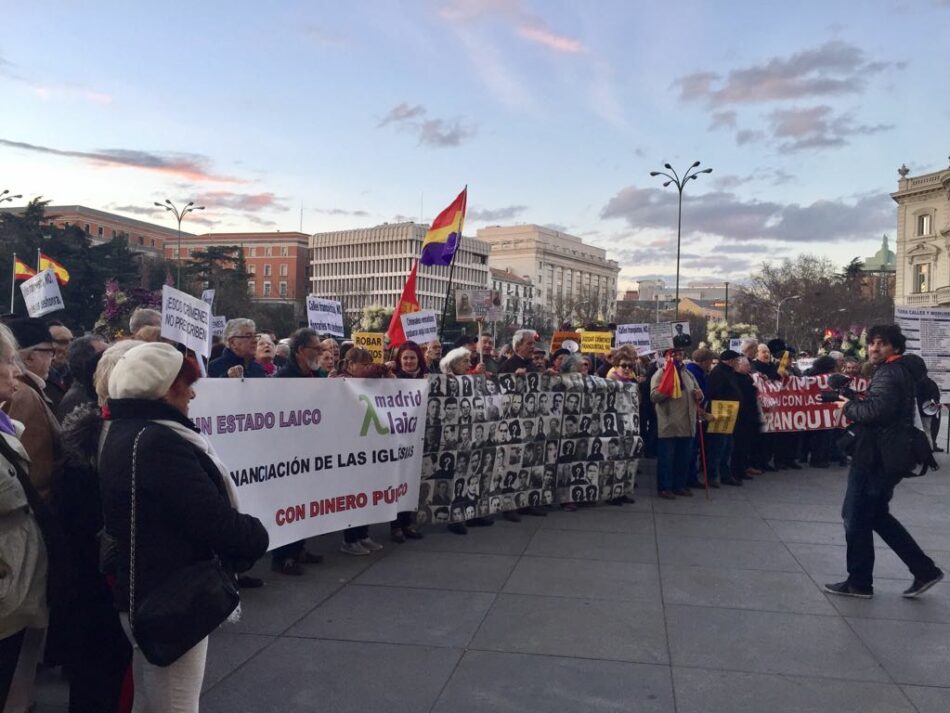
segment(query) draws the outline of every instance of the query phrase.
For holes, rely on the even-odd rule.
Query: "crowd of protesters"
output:
[[[11,317],[0,324],[0,472],[6,473],[0,485],[0,566],[13,566],[0,607],[0,712],[27,710],[37,665],[61,666],[70,686],[70,711],[128,711],[134,696],[136,711],[197,711],[207,647],[206,634],[168,665],[161,665],[134,632],[138,602],[172,584],[180,570],[214,563],[241,588],[262,587],[263,581],[246,573],[268,549],[268,535],[258,519],[239,513],[227,468],[187,416],[200,371],[197,359],[160,339],[160,313],[142,308],[131,315],[129,338],[113,343],[95,333],[77,338],[61,323]],[[800,374],[785,343],[744,339],[738,349],[715,353],[701,346],[686,357],[683,344],[658,355],[641,355],[629,344],[596,359],[567,348],[546,351],[532,330],[517,330],[511,343],[498,348],[491,335],[463,336],[450,345],[402,343],[385,364],[375,364],[371,352],[302,327],[285,339],[259,331],[251,319],[231,319],[214,347],[207,368],[208,378],[423,378],[430,374],[585,374],[637,385],[643,457],[656,459],[657,496],[666,500],[692,496],[692,488],[739,486],[770,471],[848,464],[830,431],[764,434],[752,374],[772,381]],[[269,561],[273,573],[292,577],[323,561],[300,540],[272,550]],[[920,359],[915,377],[919,416],[936,439],[939,393]],[[852,377],[869,374],[857,360],[834,354],[816,359],[805,375],[839,372]],[[362,525],[343,531],[341,552],[364,557],[383,548]],[[716,400],[739,403],[733,431],[727,434],[708,429],[710,404]],[[396,544],[423,538],[412,511],[404,511],[390,524],[389,537]],[[532,504],[501,516],[516,523],[524,515],[544,517],[552,506]],[[448,525],[457,535],[492,522],[480,517]],[[613,506],[634,502],[632,490],[608,499]]]

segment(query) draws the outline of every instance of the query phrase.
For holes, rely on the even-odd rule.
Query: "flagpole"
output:
[[[446,318],[449,299],[453,280],[455,260],[462,247],[462,236],[464,225],[465,212],[467,212],[467,183],[463,191],[465,195],[465,210],[459,226],[458,243],[453,253],[450,265],[449,277],[448,281],[440,326],[439,337],[439,341],[442,342],[444,337],[445,322]]]
[[[15,283],[16,285],[16,254],[14,251],[13,256],[13,263],[11,285],[10,312],[12,315],[14,311]]]
[[[42,253],[40,248],[37,248],[37,273],[41,272],[41,257]]]

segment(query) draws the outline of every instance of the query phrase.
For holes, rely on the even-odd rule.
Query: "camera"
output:
[[[858,395],[850,386],[851,378],[843,374],[834,373],[828,377],[828,390],[824,390],[820,392],[820,399],[822,403],[832,403],[843,397],[850,399],[855,399]]]

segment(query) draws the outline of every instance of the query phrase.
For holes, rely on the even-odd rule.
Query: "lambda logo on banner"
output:
[[[397,435],[415,433],[418,426],[418,418],[410,415],[408,410],[420,407],[423,402],[422,390],[418,389],[399,391],[396,395],[377,395],[371,398],[368,394],[360,394],[359,399],[364,405],[366,409],[361,428],[360,436],[364,437],[369,433],[370,425],[374,428],[376,433],[380,435]],[[384,418],[380,418],[377,408],[381,410]]]

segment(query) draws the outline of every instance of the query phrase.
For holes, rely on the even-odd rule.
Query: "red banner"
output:
[[[800,432],[843,428],[849,424],[836,402],[826,403],[821,401],[821,392],[830,390],[827,383],[828,375],[801,377],[788,376],[779,381],[771,381],[755,372],[752,376],[758,392],[758,402],[764,425],[763,432]],[[868,386],[868,380],[863,378],[852,379],[850,387],[855,391],[865,391]]]

